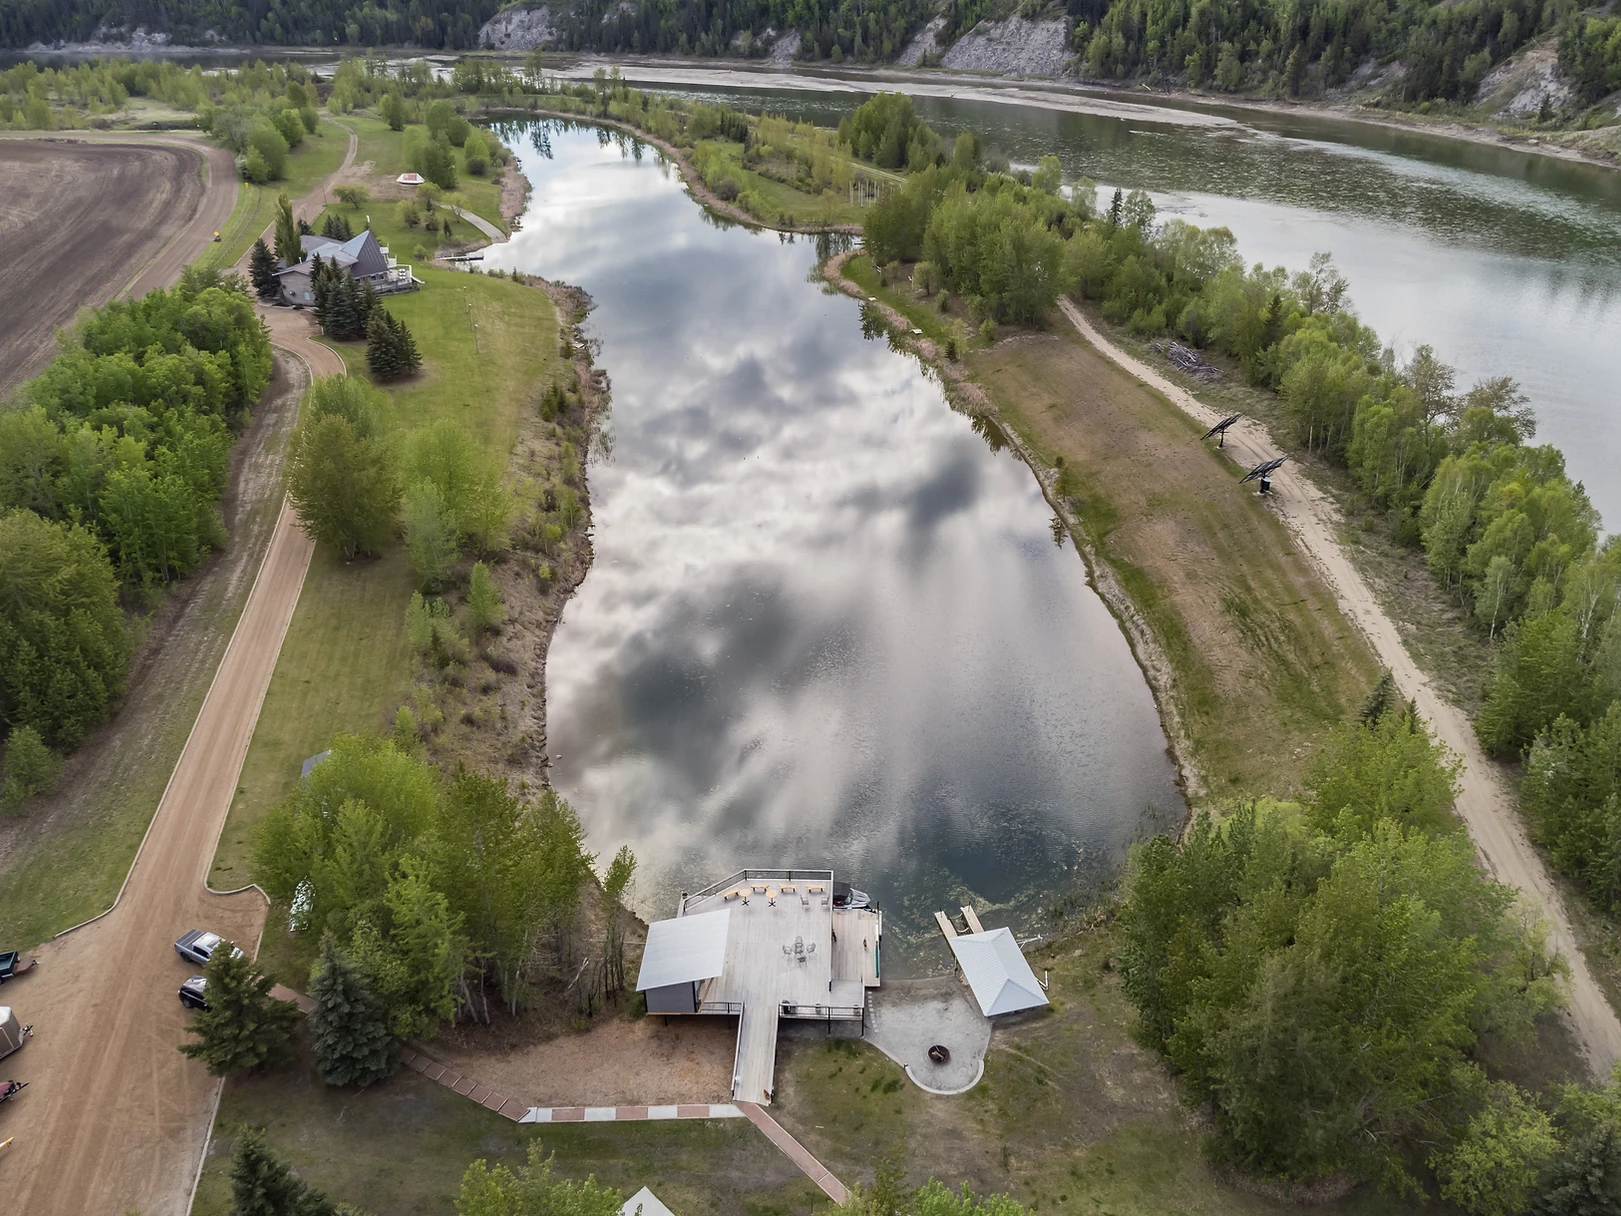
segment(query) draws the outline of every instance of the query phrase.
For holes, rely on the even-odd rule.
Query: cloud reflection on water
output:
[[[862,338],[856,303],[806,284],[813,248],[707,224],[670,175],[582,132],[551,132],[551,161],[518,146],[536,190],[520,235],[487,260],[583,285],[597,303],[590,323],[614,382],[614,458],[591,468],[596,560],[553,641],[548,668],[548,719],[556,785],[579,807],[596,849],[630,843],[643,861],[642,910],[666,915],[677,889],[701,886],[739,864],[831,865],[883,900],[902,936],[926,933],[928,911],[970,896],[1027,910],[1071,875],[1105,875],[1140,831],[1174,823],[1182,811],[1152,701],[1117,627],[1090,589],[1074,550],[1053,546],[1048,508],[1022,465],[991,452],[912,360]]]

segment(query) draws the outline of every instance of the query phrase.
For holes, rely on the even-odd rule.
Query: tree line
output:
[[[1264,799],[1234,807],[1222,819],[1200,812],[1179,846],[1160,836],[1134,854],[1122,916],[1121,977],[1147,1039],[1179,1072],[1187,1092],[1215,1118],[1215,1155],[1251,1173],[1304,1182],[1341,1174],[1397,1190],[1417,1190],[1430,1175],[1444,1198],[1473,1213],[1612,1211],[1569,1204],[1585,1188],[1613,1205],[1621,1194],[1621,1089],[1555,1085],[1537,1096],[1492,1073],[1479,1050],[1486,1035],[1509,1047],[1530,1040],[1535,1019],[1562,1003],[1563,973],[1513,891],[1481,874],[1472,844],[1450,815],[1457,766],[1406,706],[1389,698],[1386,685],[1362,720],[1345,726],[1311,764],[1298,802]]]
[[[23,48],[37,41],[88,41],[104,23],[120,19],[124,28],[167,33],[175,44],[205,45],[214,40],[236,45],[379,46],[413,45],[436,49],[475,49],[479,29],[500,7],[499,0],[323,0],[272,0],[249,6],[214,0],[129,0],[110,18],[106,7],[86,0],[15,0],[0,10],[0,47]]]
[[[0,727],[8,733],[8,781],[17,765],[39,772],[39,743],[68,750],[108,716],[122,691],[133,642],[121,604],[150,602],[167,584],[189,573],[225,537],[218,507],[225,488],[229,446],[270,379],[269,337],[239,283],[189,268],[178,286],[87,313],[64,337],[62,351],[39,376],[15,389],[0,417]]]

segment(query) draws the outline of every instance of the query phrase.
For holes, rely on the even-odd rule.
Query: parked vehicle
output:
[[[185,980],[179,989],[178,996],[182,1005],[192,1010],[206,1010],[210,1008],[206,998],[206,976],[196,975]]]
[[[8,1101],[29,1084],[24,1081],[6,1080],[0,1082],[0,1102]],[[10,1143],[9,1139],[6,1143]]]
[[[243,952],[232,944],[225,941],[220,935],[202,930],[190,930],[174,943],[176,952],[184,959],[205,967],[215,951],[222,946],[229,947],[238,957]]]
[[[14,951],[0,952],[0,983],[10,980],[33,969],[39,963],[37,958],[24,962],[21,957],[20,952]]]
[[[31,1034],[32,1029],[31,1025],[23,1025],[16,1018],[10,1006],[0,1006],[0,1060],[20,1049]]]

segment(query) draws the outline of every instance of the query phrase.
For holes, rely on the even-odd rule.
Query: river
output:
[[[670,916],[677,897],[745,865],[829,867],[882,902],[889,968],[927,970],[949,961],[933,930],[932,911],[974,901],[996,922],[1032,928],[1056,892],[1084,896],[1111,882],[1131,841],[1177,825],[1185,812],[1151,696],[1118,627],[1091,588],[1074,547],[1055,543],[1049,509],[1027,468],[980,437],[915,360],[865,336],[859,304],[813,280],[816,244],[715,223],[652,152],[583,128],[544,127],[510,137],[534,190],[519,234],[487,253],[486,268],[516,268],[581,285],[596,301],[588,326],[613,381],[612,452],[590,466],[595,564],[567,607],[550,652],[546,682],[553,781],[579,810],[595,850],[631,844],[640,860],[635,906],[647,917]]]
[[[1582,480],[1612,531],[1621,523],[1621,207],[1621,172],[1525,152],[1301,112],[1271,113],[1209,105],[1120,105],[1117,94],[1099,98],[1075,92],[1013,105],[1003,101],[919,94],[917,109],[943,135],[972,130],[1017,165],[1031,166],[1048,152],[1060,157],[1068,180],[1085,175],[1109,189],[1145,189],[1165,216],[1230,228],[1246,261],[1302,269],[1314,251],[1329,250],[1350,281],[1355,311],[1404,357],[1423,342],[1458,369],[1460,389],[1486,376],[1509,375],[1519,381],[1538,414],[1538,440],[1561,448],[1573,476]],[[873,84],[818,75],[794,89],[780,74],[759,88],[745,71],[628,67],[625,74],[678,92],[835,124],[872,91]]]

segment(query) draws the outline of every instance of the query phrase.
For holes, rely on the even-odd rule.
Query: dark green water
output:
[[[568,607],[550,652],[546,682],[554,783],[579,807],[595,850],[631,843],[642,862],[636,904],[649,916],[670,916],[680,890],[695,890],[743,865],[828,866],[880,900],[887,916],[886,963],[923,970],[945,962],[931,912],[970,901],[994,908],[987,922],[1030,926],[1056,893],[1090,894],[1111,880],[1131,840],[1178,824],[1184,811],[1147,686],[1072,547],[1054,545],[1048,509],[1026,467],[981,438],[912,359],[864,336],[859,304],[810,281],[816,246],[712,223],[655,157],[588,131],[550,129],[543,156],[532,133],[510,136],[534,189],[520,234],[485,261],[578,283],[596,300],[588,325],[613,379],[612,456],[590,467],[596,562]]]

